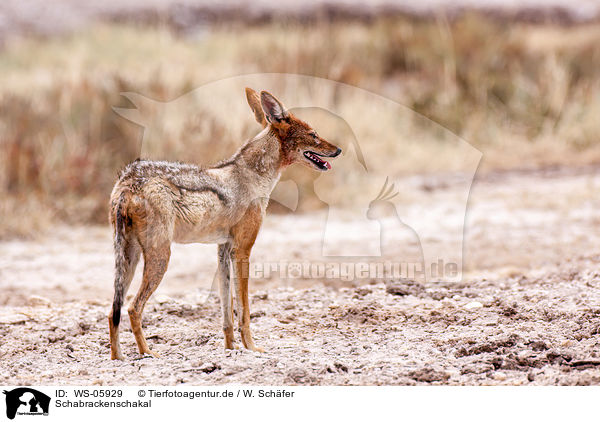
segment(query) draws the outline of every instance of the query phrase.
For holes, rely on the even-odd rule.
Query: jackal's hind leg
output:
[[[160,357],[157,353],[151,351],[148,346],[141,326],[142,316],[142,312],[147,301],[160,283],[167,269],[170,257],[170,245],[167,243],[149,250],[144,250],[144,266],[143,279],[139,290],[128,310],[132,330],[138,346],[140,354],[148,354],[154,357]]]
[[[231,294],[231,286],[230,282],[231,278],[230,271],[230,260],[231,244],[230,242],[218,246],[218,274],[221,304],[223,316],[223,328],[225,345],[225,349],[234,349],[233,338],[233,298]]]

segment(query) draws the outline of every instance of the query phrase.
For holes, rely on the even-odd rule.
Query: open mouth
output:
[[[314,164],[317,168],[323,171],[327,171],[327,170],[331,169],[331,167],[330,163],[326,161],[321,159],[322,155],[316,153],[311,151],[306,151],[303,153],[307,160]]]

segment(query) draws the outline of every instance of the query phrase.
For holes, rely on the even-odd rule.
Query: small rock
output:
[[[172,301],[173,299],[168,296],[163,294],[158,294],[160,295],[156,295],[154,299],[155,302],[161,304],[167,303]]]
[[[334,363],[334,366],[338,371],[343,372],[348,372],[348,367],[345,365],[339,362],[335,362],[337,363]]]
[[[516,355],[516,360],[519,365],[528,366],[534,366],[535,362],[536,355],[533,351],[525,350],[520,352]]]
[[[498,324],[498,319],[494,317],[490,318],[484,319],[481,321],[481,325],[492,327],[497,326]]]
[[[84,333],[90,330],[91,326],[91,324],[86,321],[82,321],[79,321],[78,326],[81,333]]]
[[[198,336],[198,337],[194,342],[196,346],[200,346],[206,344],[211,340],[211,336],[202,334]]]
[[[548,346],[544,341],[535,341],[531,343],[530,346],[534,351],[543,351],[548,350],[549,347]]]
[[[218,365],[214,363],[206,363],[201,366],[200,366],[199,370],[205,373],[211,373],[217,370],[222,368]]]
[[[223,374],[223,375],[228,376],[234,375],[241,372],[245,370],[246,368],[238,366],[233,366],[235,367],[231,367],[224,369]]]
[[[495,372],[494,371],[493,378],[495,380],[500,381],[504,381],[508,378],[507,377],[506,373],[499,371]]]
[[[27,321],[31,318],[30,317],[26,315],[18,313],[10,313],[0,314],[0,324],[17,324],[22,323]]]
[[[563,354],[558,351],[554,349],[550,349],[546,354],[546,359],[552,364],[562,364],[569,360],[571,359],[565,359],[565,355],[564,357]]]
[[[439,381],[446,381],[451,377],[448,373],[432,369],[426,368],[422,368],[417,370],[409,372],[409,377],[418,382],[425,382],[429,383]]]
[[[372,290],[368,288],[362,287],[358,287],[360,288],[355,289],[355,295],[358,297],[363,297],[373,292],[372,291]]]
[[[293,368],[288,372],[287,376],[293,381],[299,384],[307,384],[311,383],[312,379],[311,378],[305,369],[301,368]]]
[[[57,330],[53,333],[51,333],[47,335],[47,339],[49,343],[55,343],[63,340],[67,337],[66,336],[65,332],[61,330]]]
[[[465,309],[471,310],[474,309],[482,308],[483,306],[482,302],[474,301],[473,302],[469,302],[469,303],[465,305]]]
[[[256,311],[250,314],[250,318],[252,319],[255,319],[266,316],[266,312],[263,310],[258,310],[260,311]]]
[[[430,297],[434,300],[438,300],[439,301],[443,300],[446,304],[450,304],[454,305],[450,298],[448,296],[447,292],[442,291],[438,290],[433,290],[429,289],[428,293]]]
[[[465,374],[481,374],[489,372],[492,372],[495,368],[492,363],[478,362],[467,364],[461,369],[460,373],[464,375]]]
[[[29,297],[27,301],[29,306],[43,306],[50,307],[53,303],[48,299],[44,297],[36,295],[33,295]]]
[[[422,285],[412,280],[395,280],[387,283],[386,288],[386,293],[393,295],[402,296],[410,295],[417,296],[425,290]]]
[[[254,299],[259,300],[267,300],[268,298],[268,293],[266,292],[256,292],[253,296]]]

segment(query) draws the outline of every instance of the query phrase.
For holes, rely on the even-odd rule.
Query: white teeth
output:
[[[305,150],[304,155],[316,164],[327,169],[328,169],[332,168],[328,162],[321,159],[315,154],[311,152]]]

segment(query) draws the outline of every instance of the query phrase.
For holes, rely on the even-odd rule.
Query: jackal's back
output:
[[[114,227],[118,213],[133,226],[139,229],[146,229],[153,225],[157,224],[169,231],[172,241],[189,242],[213,241],[223,235],[222,228],[228,225],[228,205],[233,194],[224,181],[226,175],[213,172],[195,165],[173,162],[137,160],[126,166],[121,173],[111,195],[111,203],[110,220]]]

